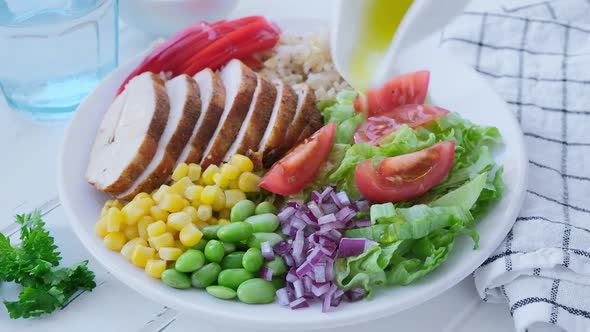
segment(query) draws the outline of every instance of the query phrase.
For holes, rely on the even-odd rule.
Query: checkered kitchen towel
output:
[[[530,160],[529,184],[525,204],[513,228],[498,249],[475,273],[476,288],[485,302],[507,302],[518,332],[553,331],[590,332],[590,0],[474,0],[467,11],[446,28],[441,41],[443,46],[462,58],[488,79],[515,112],[523,130]]]

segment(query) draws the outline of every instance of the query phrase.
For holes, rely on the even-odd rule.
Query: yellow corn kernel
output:
[[[220,211],[219,210],[218,217],[221,219],[230,219],[231,209],[227,208],[226,208]],[[227,193],[226,196],[227,198]]]
[[[197,164],[192,163],[188,165],[188,173],[187,175],[191,181],[195,182],[199,180],[201,176],[201,172],[202,170],[201,166]]]
[[[151,277],[156,279],[160,279],[162,274],[166,269],[167,268],[166,263],[166,261],[159,259],[152,259],[148,260],[145,267],[145,271],[147,275]]]
[[[182,212],[177,212],[170,214],[168,218],[167,225],[171,228],[175,229],[179,231],[181,230],[187,225],[192,223],[192,219],[190,215],[188,213],[181,211]]]
[[[136,245],[133,250],[131,256],[131,262],[137,266],[142,268],[146,266],[147,262],[148,261],[154,258],[156,251],[154,248],[151,248],[146,246],[140,245]]]
[[[150,215],[153,219],[157,221],[158,220],[166,221],[169,215],[169,212],[163,209],[156,205],[157,206],[152,206],[150,209]]]
[[[173,172],[171,177],[173,181],[178,181],[182,178],[187,176],[189,171],[189,166],[185,163],[181,163],[179,164],[178,164]]]
[[[149,238],[158,236],[165,233],[167,228],[165,223],[163,222],[165,221],[157,221],[152,223],[147,226],[147,230],[148,236]]]
[[[147,215],[150,211],[150,208],[155,205],[155,202],[149,194],[145,193],[140,193],[131,201],[136,204],[138,208],[143,209]]]
[[[121,211],[125,216],[125,217],[127,224],[132,225],[136,224],[139,219],[143,216],[146,215],[146,211],[140,208],[136,203],[132,201],[123,207]]]
[[[239,183],[238,179],[234,179],[229,182],[228,188],[231,189],[239,189]]]
[[[210,226],[210,224],[204,221],[198,220],[193,223],[197,228],[202,229],[205,227]]]
[[[202,180],[204,184],[209,185],[213,185],[214,183],[214,175],[218,173],[219,173],[219,167],[215,165],[211,165],[207,167],[207,168],[202,174],[201,180]]]
[[[101,217],[107,216],[106,215],[106,214],[109,208],[114,207],[118,208],[119,209],[123,208],[123,203],[118,200],[110,200],[106,201],[101,211]]]
[[[204,187],[203,191],[201,194],[201,203],[209,205],[213,205],[215,202],[218,196],[218,191],[222,191],[221,190],[218,186],[209,185]]]
[[[161,185],[160,188],[155,191],[156,192],[152,194],[152,198],[153,198],[155,202],[159,204],[162,200],[165,194],[170,194],[175,192],[167,185]]]
[[[213,217],[206,221],[208,224],[209,225],[216,225],[218,224],[218,220],[220,219]]]
[[[150,237],[148,240],[149,245],[153,248],[157,250],[158,250],[163,247],[174,247],[175,242],[174,238],[172,234],[168,232],[167,232],[160,235],[154,237]]]
[[[179,232],[180,231],[176,229],[171,227],[172,226],[167,225],[167,231],[165,232],[172,234],[173,238],[177,239]]]
[[[172,193],[174,194],[164,194],[162,199],[160,203],[159,202],[159,207],[169,212],[177,212],[182,210],[185,206],[185,201],[183,197],[176,193]]]
[[[105,215],[106,221],[107,231],[110,232],[118,232],[121,230],[121,226],[123,225],[125,221],[125,217],[123,213],[119,209],[115,207],[111,207],[107,212],[106,217]]]
[[[198,219],[202,221],[208,221],[212,216],[212,207],[209,205],[202,205],[197,209],[198,215]]]
[[[236,154],[231,157],[230,164],[231,164],[237,167],[240,171],[245,172],[250,172],[254,169],[254,165],[252,161],[247,157],[242,155]]]
[[[184,197],[190,201],[192,202],[196,202],[200,201],[201,194],[204,188],[203,186],[199,185],[191,185],[186,188],[186,189],[184,193]]]
[[[120,251],[123,256],[129,260],[131,260],[131,256],[134,250],[137,245],[147,246],[147,241],[141,238],[136,238],[134,239],[129,241],[122,247]]]
[[[192,206],[188,206],[183,209],[183,212],[187,213],[190,217],[191,218],[191,222],[196,222],[194,221],[198,220],[198,213],[197,208],[196,208]]]
[[[119,232],[111,232],[104,237],[104,243],[105,247],[111,250],[116,251],[120,251],[123,246],[125,245],[126,241],[125,235],[123,233]]]
[[[142,192],[138,194],[132,199],[135,200],[139,200],[147,198],[150,198],[151,200],[151,195],[147,193],[143,192]]]
[[[226,204],[226,199],[224,191],[220,189],[217,193],[217,196],[215,202],[214,202],[212,207],[213,211],[214,211],[218,212],[225,208]]]
[[[95,233],[102,238],[103,238],[108,234],[107,227],[107,223],[105,219],[103,218],[101,218],[94,226]]]
[[[240,175],[238,182],[239,180],[239,189],[244,192],[248,193],[255,192],[259,192],[260,190],[259,186],[258,185],[260,181],[260,177],[253,173],[249,172],[245,172]]]
[[[139,237],[145,239],[143,240],[147,240],[149,236],[148,233],[147,229],[148,225],[149,225],[154,222],[154,219],[150,216],[144,216],[139,220],[137,224],[138,230],[138,235]]]
[[[127,225],[123,231],[124,234],[128,240],[131,240],[139,237],[138,225]]]
[[[188,248],[179,240],[175,240],[175,247],[179,249],[183,252],[185,252]]]
[[[173,247],[163,247],[158,250],[159,257],[164,260],[169,261],[176,261],[181,254],[184,253],[180,249]]]
[[[225,177],[230,180],[233,180],[238,178],[241,172],[238,166],[233,165],[229,163],[227,163],[222,165],[220,169],[220,173]]]
[[[188,187],[193,185],[193,182],[186,176],[185,176],[171,185],[171,189],[176,193],[181,194],[179,195],[184,195],[185,191]]]
[[[183,228],[180,232],[179,238],[182,244],[188,247],[191,247],[197,244],[201,239],[203,235],[203,234],[195,225],[191,223]]]
[[[214,175],[214,184],[223,189],[227,188],[229,185],[230,180],[224,175],[222,173],[218,173]]]
[[[226,209],[230,209],[240,201],[246,199],[246,197],[245,193],[239,190],[233,189],[229,190],[225,190],[225,207]]]
[[[226,219],[220,219],[217,221],[217,225],[226,225],[230,224],[230,221]]]

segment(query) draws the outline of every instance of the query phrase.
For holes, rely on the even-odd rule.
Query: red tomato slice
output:
[[[296,194],[306,187],[318,175],[321,166],[328,156],[334,144],[336,129],[336,123],[330,123],[319,130],[299,145],[293,149],[284,157],[272,166],[262,179],[259,186],[268,191],[285,196]]]
[[[355,109],[360,112],[364,112],[370,116],[384,112],[390,111],[400,106],[410,104],[424,104],[427,94],[430,77],[430,71],[418,71],[418,72],[407,74],[393,78],[384,84],[381,88],[368,91],[365,96],[359,96],[355,101]]]
[[[397,130],[401,125],[405,124],[413,128],[418,128],[440,118],[449,113],[449,111],[445,109],[436,106],[411,104],[398,107],[394,110],[370,117],[356,130],[354,137],[354,142],[378,146],[381,140]]]
[[[375,169],[372,159],[367,160],[358,165],[355,170],[355,181],[360,193],[370,201],[375,203],[398,202],[416,198],[424,194],[442,181],[449,173],[453,164],[455,152],[455,141],[446,141],[437,143],[429,148],[416,152],[404,155],[383,159]]]

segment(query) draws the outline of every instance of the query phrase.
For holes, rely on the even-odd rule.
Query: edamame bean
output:
[[[243,221],[254,214],[256,206],[252,201],[248,200],[242,200],[237,203],[232,208],[230,214],[230,222],[238,222]]]
[[[236,252],[233,252],[225,256],[222,261],[221,264],[222,269],[226,269],[243,268],[242,263],[243,257],[245,253],[240,251]]]
[[[206,291],[211,295],[217,298],[225,300],[229,300],[235,298],[237,293],[236,292],[236,291],[230,288],[222,286],[214,285],[216,286],[210,286],[206,287]]]
[[[225,242],[237,242],[248,239],[252,235],[253,231],[252,225],[248,223],[242,222],[235,222],[229,224],[222,227],[217,231],[217,235],[219,239]]]
[[[162,272],[161,279],[164,284],[170,287],[181,289],[185,289],[191,287],[191,279],[185,274],[173,269],[169,269]]]
[[[193,287],[200,288],[205,288],[210,285],[214,283],[217,279],[219,274],[222,270],[219,264],[215,263],[209,263],[198,270],[192,273],[191,278],[191,282]]]
[[[285,287],[286,283],[285,279],[281,277],[275,277],[274,279],[273,277],[271,282],[275,288],[277,290],[281,288]]]
[[[193,272],[201,268],[205,263],[205,257],[202,251],[193,249],[188,249],[185,253],[181,254],[181,255],[177,260],[175,265],[175,269],[180,272]]]
[[[282,257],[275,255],[275,259],[271,261],[264,263],[266,264],[264,265],[273,270],[273,276],[279,276],[285,274],[287,271],[287,267]]]
[[[254,213],[255,215],[259,215],[268,213],[275,214],[278,212],[276,207],[271,203],[267,201],[264,201],[257,205]]]
[[[269,242],[271,246],[273,246],[279,242],[283,240],[283,239],[279,234],[273,233],[255,233],[251,235],[247,242],[248,246],[252,248],[256,248],[260,249],[260,244],[267,241]]]
[[[219,225],[211,225],[203,228],[202,231],[204,237],[209,240],[213,239],[217,239],[217,231],[223,226]]]
[[[236,245],[234,243],[226,242],[222,242],[224,246],[224,253],[227,254],[231,253],[235,251],[236,251]]]
[[[276,215],[269,213],[264,214],[256,215],[250,217],[245,220],[245,222],[251,225],[254,233],[258,233],[265,232],[271,233],[275,231],[278,227],[280,223],[279,219]]]
[[[217,240],[210,240],[205,247],[205,249],[204,254],[206,259],[210,262],[220,263],[225,253],[223,243]]]
[[[193,246],[193,249],[204,251],[206,244],[209,241],[203,238],[196,244],[198,245]]]
[[[273,302],[275,297],[276,290],[272,283],[268,281],[259,278],[255,278],[246,281],[239,285],[237,291],[237,295],[239,300],[244,303],[251,304],[265,304]]]
[[[245,281],[254,278],[254,274],[251,273],[241,268],[231,269],[223,270],[219,273],[217,281],[219,285],[228,287],[233,289],[237,289],[240,284]]]
[[[257,248],[249,248],[244,254],[242,260],[242,265],[244,269],[250,272],[254,273],[258,272],[264,263],[264,258],[261,253],[261,250]]]

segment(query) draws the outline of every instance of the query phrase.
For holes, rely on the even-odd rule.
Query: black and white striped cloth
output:
[[[464,13],[446,28],[441,40],[442,46],[462,58],[488,79],[515,112],[525,135],[530,165],[529,185],[525,204],[513,228],[498,249],[475,273],[476,288],[485,302],[508,302],[517,332],[553,331],[590,332],[590,0],[474,0]],[[457,89],[461,87],[461,82],[456,82]]]

